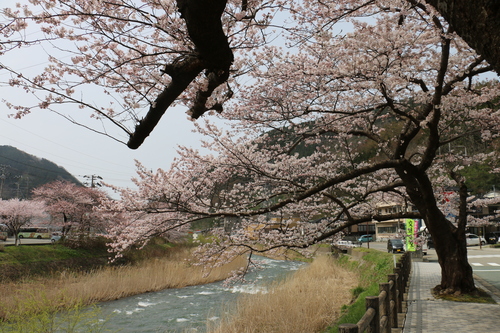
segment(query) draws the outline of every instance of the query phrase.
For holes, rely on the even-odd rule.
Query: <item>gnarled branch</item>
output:
[[[152,131],[168,108],[176,99],[202,71],[206,70],[208,85],[207,89],[197,93],[189,113],[193,118],[197,119],[207,111],[206,102],[216,88],[229,79],[229,70],[234,58],[231,48],[222,27],[221,18],[225,8],[227,0],[200,1],[196,0],[177,0],[178,9],[186,23],[188,33],[195,46],[194,54],[166,66],[164,72],[171,76],[171,81],[152,104],[146,116],[137,124],[134,132],[130,136],[127,146],[132,149],[138,148]]]

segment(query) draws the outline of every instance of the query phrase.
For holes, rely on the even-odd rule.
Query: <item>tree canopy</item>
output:
[[[206,260],[225,259],[243,251],[271,250],[278,247],[303,248],[334,235],[350,225],[399,217],[422,217],[433,237],[442,269],[441,288],[446,292],[470,292],[475,288],[465,248],[465,225],[476,222],[468,216],[468,193],[463,171],[472,163],[490,163],[491,171],[498,172],[498,150],[485,148],[464,152],[461,141],[472,137],[482,141],[478,147],[491,147],[498,139],[500,121],[497,103],[500,89],[493,66],[458,37],[456,23],[449,24],[435,9],[421,2],[400,0],[353,1],[220,1],[203,3],[196,1],[131,1],[30,0],[31,6],[3,11],[11,20],[1,31],[11,39],[4,48],[17,44],[13,37],[29,23],[39,24],[43,37],[19,40],[19,46],[50,42],[62,54],[71,54],[70,58],[52,56],[46,71],[30,77],[4,65],[13,75],[9,83],[34,94],[40,101],[30,104],[9,102],[19,118],[37,108],[48,109],[65,115],[70,103],[93,111],[93,116],[116,125],[128,135],[128,147],[137,148],[171,105],[184,104],[192,118],[219,113],[234,124],[227,132],[207,122],[198,129],[208,137],[206,145],[214,154],[205,156],[186,147],[169,170],[152,172],[139,166],[138,191],[122,190],[122,202],[108,201],[109,212],[149,218],[134,218],[115,230],[119,249],[159,232],[165,232],[205,218],[238,219],[236,231],[220,230],[220,243],[202,251]],[[375,207],[380,202],[412,203],[418,211],[377,216]],[[109,102],[95,106],[89,87],[101,89]],[[298,153],[297,148],[313,151],[307,154]]]
[[[195,120],[208,111],[222,112],[224,104],[238,88],[238,78],[258,66],[249,50],[256,50],[288,34],[296,37],[290,46],[306,41],[313,42],[317,33],[331,34],[334,25],[347,20],[350,16],[369,17],[385,11],[397,11],[402,19],[407,11],[426,11],[426,4],[414,0],[396,1],[351,0],[340,2],[294,1],[290,2],[274,1],[225,0],[207,3],[187,0],[170,1],[148,0],[138,4],[133,0],[112,1],[46,0],[29,0],[27,5],[2,10],[5,21],[0,30],[4,37],[0,47],[3,52],[14,51],[20,47],[46,44],[57,51],[49,52],[50,65],[40,75],[26,76],[5,63],[2,67],[12,73],[11,85],[18,86],[36,94],[39,101],[27,104],[8,101],[9,106],[17,110],[15,115],[22,116],[35,108],[50,109],[76,121],[66,111],[69,103],[92,110],[94,118],[114,124],[129,137],[127,145],[135,149],[146,139],[168,108],[180,104],[189,107],[188,114]],[[428,1],[441,11],[450,24],[449,33],[457,32],[498,71],[499,50],[498,7],[491,1],[470,2],[465,0]],[[94,95],[92,87],[99,87],[109,99],[97,105],[93,102]],[[120,136],[98,128],[100,123],[92,129],[121,140]],[[25,34],[34,23],[42,34]]]
[[[73,183],[66,181],[56,181],[39,186],[33,190],[33,199],[46,203],[46,212],[50,213],[53,219],[53,225],[62,227],[62,233],[65,237],[71,229],[75,235],[86,235],[91,232],[96,233],[102,233],[105,229],[105,218],[95,209],[106,197],[103,191],[97,188],[79,186]]]

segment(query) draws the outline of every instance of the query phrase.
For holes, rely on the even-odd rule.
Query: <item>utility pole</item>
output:
[[[21,194],[20,190],[21,180],[22,176],[18,175],[17,175],[13,177],[17,179],[17,182],[13,183],[17,186],[16,194],[16,198],[21,199],[20,196],[20,192]]]
[[[95,174],[91,175],[84,175],[83,177],[90,180],[90,184],[89,182],[85,182],[84,184],[92,188],[99,187],[103,186],[102,185],[99,180],[102,180],[103,178],[97,175],[93,175]]]
[[[7,166],[5,165],[0,165],[0,173],[1,171],[0,178],[0,199],[3,199],[3,190],[4,184],[6,177],[6,170]]]

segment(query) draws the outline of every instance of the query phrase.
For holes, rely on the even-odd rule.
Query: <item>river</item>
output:
[[[106,321],[104,328],[113,332],[117,331],[126,333],[147,332],[157,333],[162,332],[174,333],[187,332],[205,332],[207,321],[218,322],[224,306],[229,306],[241,293],[250,293],[265,292],[265,284],[280,279],[305,264],[299,262],[274,260],[261,257],[263,269],[250,272],[245,279],[252,282],[226,287],[221,282],[175,289],[168,289],[161,291],[138,295],[114,301],[99,304],[101,320]]]

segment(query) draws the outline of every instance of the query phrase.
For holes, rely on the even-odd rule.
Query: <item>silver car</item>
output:
[[[477,236],[479,235],[472,234],[468,233],[470,234],[466,234],[466,246],[481,245],[479,244],[484,245],[486,244],[486,240],[482,237]]]

